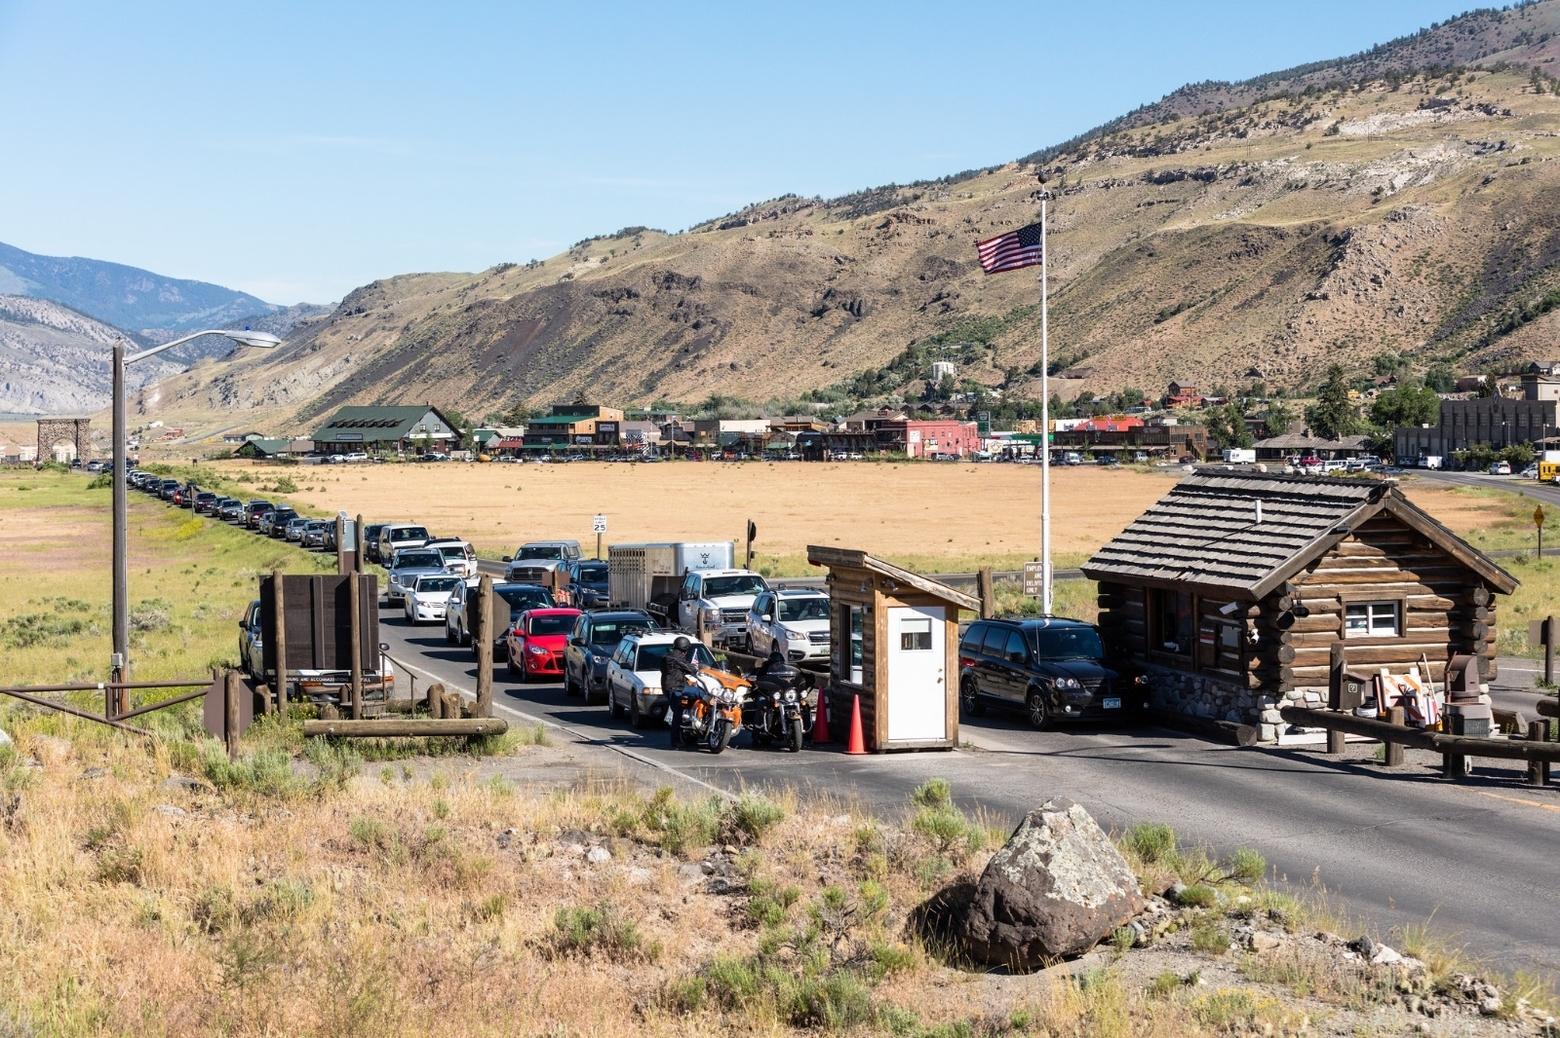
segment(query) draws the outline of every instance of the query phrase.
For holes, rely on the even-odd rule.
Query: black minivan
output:
[[[960,641],[960,707],[971,716],[979,716],[988,705],[1022,709],[1036,728],[1044,729],[1066,721],[1101,720],[1136,715],[1142,705],[1141,687],[1103,664],[1104,651],[1098,628],[1082,621],[1058,618],[985,619],[971,624]]]

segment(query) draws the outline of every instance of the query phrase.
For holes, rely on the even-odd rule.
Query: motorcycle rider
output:
[[[777,649],[772,649],[766,660],[755,670],[755,684],[761,681],[765,682],[770,688],[785,687],[795,681],[799,676],[799,671],[788,663],[782,653]]]
[[[671,713],[670,746],[674,749],[678,748],[684,707],[684,697],[689,679],[698,676],[701,667],[692,657],[692,642],[685,636],[679,636],[663,658],[661,666],[661,687],[667,696]]]

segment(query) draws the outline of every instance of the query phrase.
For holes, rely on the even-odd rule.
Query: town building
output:
[[[567,447],[589,448],[618,446],[621,436],[621,425],[624,419],[622,409],[578,403],[554,405],[548,415],[530,419],[526,426],[525,441],[527,450],[551,450]]]
[[[1446,457],[1480,444],[1499,450],[1515,444],[1530,445],[1544,441],[1560,432],[1560,376],[1539,369],[1522,373],[1518,398],[1492,396],[1441,400],[1438,425],[1398,428],[1393,433],[1393,453],[1400,462],[1429,455]]]
[[[1164,406],[1172,408],[1185,407],[1201,407],[1205,401],[1196,383],[1192,381],[1183,379],[1177,379],[1168,383],[1167,389],[1163,402]]]
[[[233,451],[233,457],[259,460],[270,459],[295,458],[306,456],[314,452],[316,442],[307,438],[288,439],[282,438],[253,437],[247,439]]]
[[[1111,655],[1143,673],[1156,709],[1251,726],[1261,741],[1274,742],[1286,734],[1278,711],[1287,704],[1320,705],[1327,697],[1334,647],[1340,644],[1351,665],[1404,672],[1418,664],[1431,680],[1441,681],[1448,660],[1459,653],[1479,657],[1485,679],[1495,676],[1495,595],[1512,593],[1518,580],[1405,498],[1393,480],[1217,473],[1188,476],[1093,556],[1082,570],[1099,585],[1100,627]]]
[[[386,454],[418,454],[430,451],[448,451],[458,446],[461,434],[444,414],[430,404],[406,405],[343,406],[312,435],[314,452],[325,455],[359,452]]]
[[[1296,461],[1310,457],[1324,461],[1349,459],[1367,453],[1366,436],[1360,435],[1337,438],[1326,438],[1314,435],[1307,427],[1298,431],[1285,433],[1255,442],[1256,460],[1260,462],[1285,462]]]
[[[951,455],[961,457],[977,452],[980,448],[980,439],[976,423],[953,420],[906,420],[878,422],[873,431],[880,450],[903,454],[910,458],[930,458],[936,455]]]
[[[906,421],[908,417],[903,411],[887,408],[861,410],[845,417],[838,422],[838,426],[844,431],[863,432],[875,432],[885,423]]]

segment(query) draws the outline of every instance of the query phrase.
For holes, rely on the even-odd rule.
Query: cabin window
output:
[[[932,618],[907,618],[901,621],[901,651],[930,651],[932,647]]]
[[[1150,635],[1152,647],[1159,651],[1190,657],[1194,646],[1193,597],[1189,592],[1158,589],[1151,589],[1149,596]]]
[[[848,637],[836,643],[834,671],[839,678],[854,684],[860,684],[863,679],[863,663],[864,655],[863,626],[865,611],[863,605],[837,605],[844,615],[839,617],[840,625],[849,632]]]
[[[1348,603],[1345,608],[1345,636],[1351,638],[1376,637],[1401,637],[1401,603],[1396,601]]]

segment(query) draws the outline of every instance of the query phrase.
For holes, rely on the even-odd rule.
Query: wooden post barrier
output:
[[[240,714],[239,698],[242,684],[238,671],[230,670],[226,672],[224,686],[224,739],[230,760],[236,759],[238,753]]]
[[[981,605],[980,609],[982,619],[990,618],[996,614],[996,608],[993,567],[983,565],[977,572],[977,592]]]
[[[442,716],[443,697],[445,690],[443,684],[435,681],[429,685],[427,691],[427,711],[430,717],[437,719]]]
[[[477,679],[475,716],[484,718],[492,716],[492,701],[493,645],[496,633],[492,630],[494,599],[492,576],[484,575],[479,580],[477,602],[477,630],[475,636],[477,647]]]
[[[275,665],[273,685],[277,696],[278,709],[281,713],[286,711],[288,699],[286,624],[282,573],[274,569],[271,575],[272,589],[274,643],[273,650]]]
[[[362,578],[355,575],[347,579],[349,620],[350,654],[349,697],[350,715],[355,721],[363,717],[363,678],[361,596]]]
[[[363,518],[362,514],[357,514],[355,521],[355,543],[356,549],[353,560],[353,571],[361,577],[364,571],[366,548],[364,540],[364,531]]]
[[[1528,762],[1528,783],[1533,786],[1543,786],[1547,784],[1550,777],[1551,765],[1549,761],[1531,757]],[[1539,720],[1529,723],[1526,736],[1530,742],[1543,743],[1548,741],[1549,722],[1545,720]]]
[[[507,721],[501,718],[451,718],[435,719],[417,718],[401,719],[375,719],[363,720],[306,720],[303,725],[304,737],[326,736],[349,737],[400,737],[479,736],[501,734],[507,731]]]
[[[1384,740],[1385,754],[1385,767],[1397,767],[1402,765],[1404,761],[1404,748],[1402,744],[1392,739]],[[1396,728],[1404,728],[1405,712],[1403,706],[1393,706],[1389,712],[1389,723]]]

